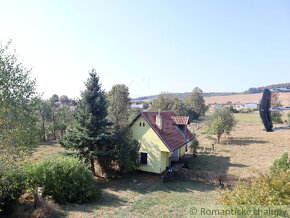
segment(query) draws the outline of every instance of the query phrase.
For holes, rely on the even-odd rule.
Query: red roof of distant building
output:
[[[186,127],[185,135],[182,131],[177,125],[186,125],[188,122],[188,117],[184,116],[176,116],[174,112],[170,111],[165,111],[167,112],[160,112],[160,114],[162,118],[162,129],[159,129],[157,125],[156,124],[156,117],[158,114],[158,112],[142,112],[132,121],[131,125],[142,115],[156,133],[164,143],[171,152],[172,152],[178,149],[187,143],[195,138],[193,134]]]

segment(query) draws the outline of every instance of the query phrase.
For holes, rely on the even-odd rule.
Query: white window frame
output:
[[[148,159],[149,153],[146,151],[139,151],[139,162],[141,166],[148,166]],[[142,164],[141,161],[141,153],[146,153],[147,155],[147,164]]]

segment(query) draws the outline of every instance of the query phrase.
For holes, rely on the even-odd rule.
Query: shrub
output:
[[[24,188],[24,176],[23,172],[19,166],[17,165],[8,164],[0,163],[0,213],[8,214],[11,212],[13,207],[15,203],[21,195]]]
[[[228,107],[231,113],[238,113],[240,112],[236,109],[232,106],[232,105]]]
[[[38,187],[44,187],[43,196],[52,196],[54,200],[58,203],[80,203],[93,201],[95,199],[100,195],[100,191],[98,187],[94,181],[91,171],[88,169],[87,165],[81,162],[77,159],[72,157],[58,155],[53,157],[47,158],[42,161],[38,163],[31,164],[27,166],[27,179],[26,181],[29,191],[34,191]]]
[[[282,115],[279,111],[275,111],[271,113],[273,123],[274,122],[279,123],[283,123],[282,116]]]
[[[253,109],[249,108],[242,108],[244,109],[240,109],[239,112],[242,113],[249,113],[253,112]]]
[[[290,169],[290,162],[288,158],[288,154],[289,153],[285,152],[280,159],[274,161],[274,162],[270,169],[272,174],[276,172],[277,170],[281,170],[285,171],[289,169]]]
[[[235,188],[231,192],[231,190],[227,188],[223,191],[219,190],[221,195],[219,201],[224,205],[233,205],[231,206],[240,205],[290,205],[290,185],[289,187],[290,179],[290,170],[285,171],[277,170],[274,174],[270,175],[262,175],[256,178],[252,179],[251,184],[244,182],[239,182]]]
[[[288,160],[288,153],[284,153],[280,159],[276,160],[271,168],[271,174],[267,175],[262,175],[256,178],[252,179],[251,183],[239,182],[238,184],[232,191],[227,188],[223,191],[219,190],[221,195],[219,200],[225,205],[290,205],[290,163]]]
[[[199,141],[195,138],[190,144],[189,147],[193,154],[195,154],[199,145]]]

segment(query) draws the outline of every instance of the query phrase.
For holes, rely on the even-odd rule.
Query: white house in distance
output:
[[[245,108],[250,108],[254,109],[258,108],[258,104],[256,103],[246,103],[245,106]]]
[[[132,103],[131,106],[131,108],[138,108],[143,109],[143,104]]]

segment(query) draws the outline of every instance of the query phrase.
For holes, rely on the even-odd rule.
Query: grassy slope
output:
[[[69,217],[80,217],[139,216],[185,216],[189,215],[188,208],[195,205],[202,205],[215,204],[218,194],[214,186],[196,182],[179,181],[162,184],[158,177],[153,176],[141,173],[133,173],[122,178],[106,181],[98,179],[98,183],[102,189],[102,197],[97,201],[91,204],[84,204],[80,205],[70,204],[61,206],[62,209],[68,213]],[[200,142],[199,154],[197,158],[193,158],[191,164],[192,168],[198,170],[217,171],[234,174],[244,178],[258,175],[260,173],[266,173],[274,160],[279,158],[284,152],[289,151],[290,134],[287,130],[270,133],[264,132],[261,122],[257,114],[236,114],[235,116],[239,121],[238,125],[232,133],[231,137],[222,137],[222,144],[215,145],[215,152],[211,153],[211,146],[212,138],[205,135],[203,129],[197,130],[197,136]],[[41,145],[33,156],[31,160],[37,160],[53,152],[64,151],[58,144],[52,144],[50,145]],[[133,179],[137,179],[140,183],[134,184]]]
[[[196,169],[219,171],[237,175],[244,178],[249,177],[256,176],[260,173],[267,173],[274,160],[279,159],[284,152],[289,152],[290,148],[290,137],[289,130],[282,130],[268,133],[263,130],[264,128],[257,113],[252,113],[248,114],[235,114],[236,119],[239,121],[232,134],[228,137],[224,136],[222,139],[221,144],[216,144],[214,153],[211,152],[211,145],[215,138],[210,136],[209,138],[205,133],[203,128],[197,131],[197,137],[200,142],[199,157],[194,160],[192,167]]]

